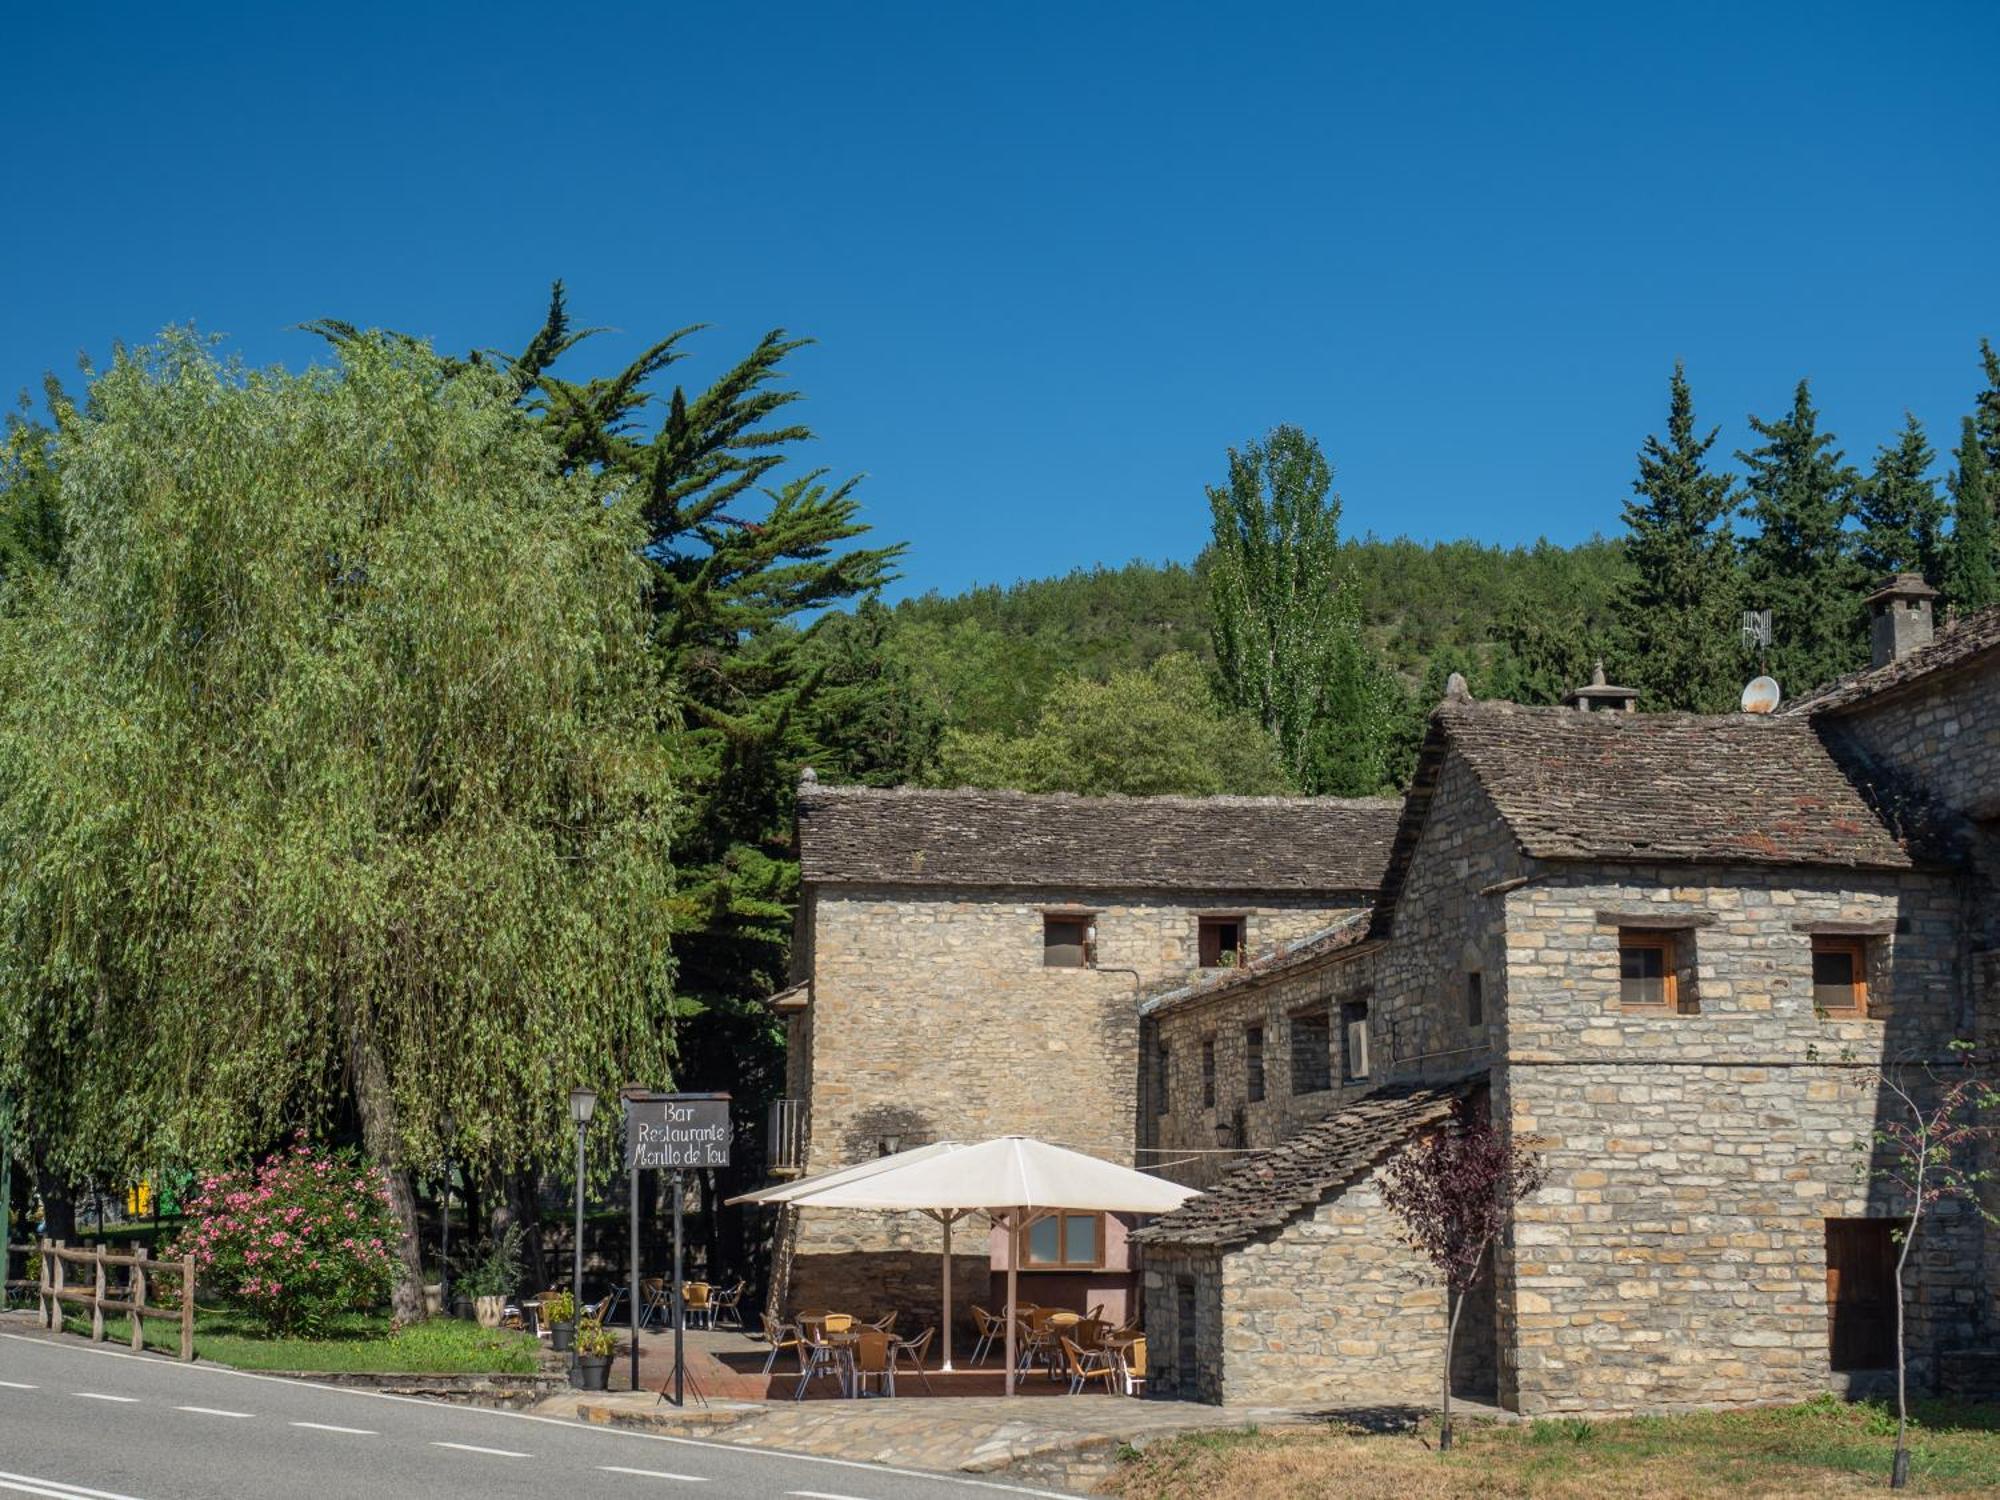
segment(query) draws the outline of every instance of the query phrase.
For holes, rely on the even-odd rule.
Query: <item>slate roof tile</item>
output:
[[[1125,887],[1222,892],[1373,892],[1381,882],[1401,804],[1395,800],[1256,797],[1089,797],[990,790],[877,789],[802,783],[797,803],[802,877],[808,881],[1020,887]]]
[[[1146,1246],[1231,1247],[1283,1226],[1369,1174],[1421,1130],[1445,1119],[1463,1093],[1461,1088],[1410,1086],[1379,1088],[1330,1116],[1304,1127],[1280,1145],[1251,1155],[1210,1189],[1133,1233],[1131,1239]]]
[[[1969,615],[1935,637],[1931,643],[1881,667],[1873,667],[1854,673],[1785,706],[1781,714],[1809,716],[1836,712],[1860,704],[1934,674],[1965,666],[2000,648],[2000,604]]]

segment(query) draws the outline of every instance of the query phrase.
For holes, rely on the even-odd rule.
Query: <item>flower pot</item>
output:
[[[455,1294],[452,1303],[452,1315],[456,1318],[469,1321],[474,1318],[474,1305],[472,1299],[462,1294]]]
[[[444,1312],[444,1302],[443,1287],[441,1283],[432,1283],[425,1286],[424,1292],[426,1317],[440,1317]]]
[[[475,1299],[475,1310],[476,1320],[480,1326],[488,1328],[498,1328],[504,1315],[506,1299],[502,1296],[480,1296]]]
[[[606,1391],[611,1359],[609,1355],[588,1356],[579,1355],[575,1359],[572,1380],[576,1389],[591,1391]]]
[[[568,1352],[572,1349],[575,1330],[573,1323],[565,1322],[550,1324],[551,1345],[553,1352]]]

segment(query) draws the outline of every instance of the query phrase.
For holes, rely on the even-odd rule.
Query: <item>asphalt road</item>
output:
[[[466,1497],[547,1500],[643,1500],[650,1496],[687,1496],[689,1500],[786,1500],[970,1500],[1051,1493],[1031,1488],[601,1428],[554,1418],[434,1403],[0,1333],[0,1500],[23,1494],[70,1500],[259,1500],[263,1497]]]

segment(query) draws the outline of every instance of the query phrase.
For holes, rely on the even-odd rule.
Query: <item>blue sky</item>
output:
[[[1746,413],[1776,414],[1805,374],[1851,456],[1866,459],[1912,408],[1947,446],[1978,383],[1976,339],[2000,331],[2000,7],[1987,3],[1753,5],[957,5],[37,6],[9,20],[0,87],[10,180],[0,201],[0,391],[179,321],[226,333],[251,361],[308,362],[320,346],[291,325],[322,314],[418,332],[453,350],[524,342],[557,275],[581,321],[615,325],[593,357],[608,366],[667,328],[706,321],[686,378],[698,382],[775,325],[819,340],[794,366],[823,465],[868,475],[861,494],[880,535],[912,542],[904,593],[1197,551],[1226,448],[1287,420],[1312,430],[1335,463],[1349,530],[1518,542],[1614,530],[1640,440],[1660,423],[1671,361],[1686,359],[1701,413],[1739,447]]]

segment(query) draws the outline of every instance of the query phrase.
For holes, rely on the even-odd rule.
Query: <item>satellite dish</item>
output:
[[[1776,680],[1768,676],[1760,675],[1747,684],[1741,696],[1742,711],[1748,714],[1768,715],[1775,711],[1781,700],[1781,690]]]

